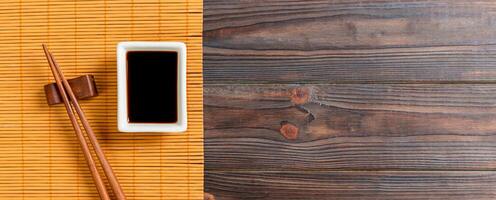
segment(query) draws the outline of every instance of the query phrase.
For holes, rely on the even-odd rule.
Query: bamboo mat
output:
[[[53,81],[40,44],[46,42],[69,79],[86,73],[95,75],[100,95],[90,100],[80,101],[129,199],[203,199],[203,143],[202,70],[202,0],[161,0],[109,1],[95,0],[76,1],[64,0],[3,0],[0,6],[0,193],[0,199],[98,199],[97,193],[63,106],[59,105],[52,107],[47,106],[43,91],[43,85]],[[121,41],[183,41],[188,45],[187,77],[188,81],[188,132],[180,134],[118,133],[116,121],[116,44]]]

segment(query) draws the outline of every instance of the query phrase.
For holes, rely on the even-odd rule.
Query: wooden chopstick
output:
[[[51,70],[56,82],[57,88],[58,88],[65,105],[66,110],[76,134],[84,155],[94,181],[100,196],[101,200],[110,200],[110,198],[103,182],[99,174],[95,163],[87,143],[85,139],[82,131],[77,121],[76,117],[70,104],[69,100],[62,84],[61,79],[59,76],[52,59],[45,44],[43,48],[49,64]]]
[[[70,100],[76,111],[85,130],[102,167],[117,200],[125,200],[126,198],[124,193],[115,175],[111,166],[106,158],[105,154],[100,146],[92,128],[91,127],[79,103],[68,82],[64,76],[58,64],[52,54],[47,50],[49,56],[58,75],[59,75],[66,92],[69,96]],[[47,49],[45,44],[43,48]]]

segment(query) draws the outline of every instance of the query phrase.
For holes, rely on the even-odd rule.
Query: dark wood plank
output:
[[[491,84],[372,84],[368,85],[356,84],[320,85],[207,85],[204,90],[205,96],[205,157],[207,170],[237,169],[290,170],[400,170],[496,170],[496,86]]]
[[[206,191],[215,194],[217,200],[260,199],[283,200],[300,199],[461,199],[496,199],[496,172],[375,172],[371,171],[359,172],[235,172],[215,172],[207,171],[205,176],[206,182]]]
[[[206,83],[355,83],[378,82],[422,82],[483,81],[492,82],[496,81],[496,33],[496,1],[479,1],[475,2],[455,0],[420,1],[416,0],[394,1],[364,1],[360,0],[342,1],[332,1],[312,0],[304,1],[278,0],[274,1],[206,0],[204,18],[204,74]]]

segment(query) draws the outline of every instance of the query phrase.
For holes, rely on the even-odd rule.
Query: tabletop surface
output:
[[[289,0],[256,1],[204,0],[204,33],[205,175],[205,190],[220,199],[398,199],[496,199],[496,53],[496,5],[495,1],[428,0],[387,0],[383,1],[343,0],[332,1],[312,0],[299,1]]]

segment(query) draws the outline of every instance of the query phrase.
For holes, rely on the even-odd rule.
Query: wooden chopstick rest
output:
[[[98,96],[98,93],[94,77],[93,75],[84,75],[68,80],[69,84],[78,100],[82,99],[86,99]],[[56,83],[51,83],[44,86],[44,89],[47,102],[50,106],[58,104],[62,104],[63,102],[62,98],[58,89]]]

